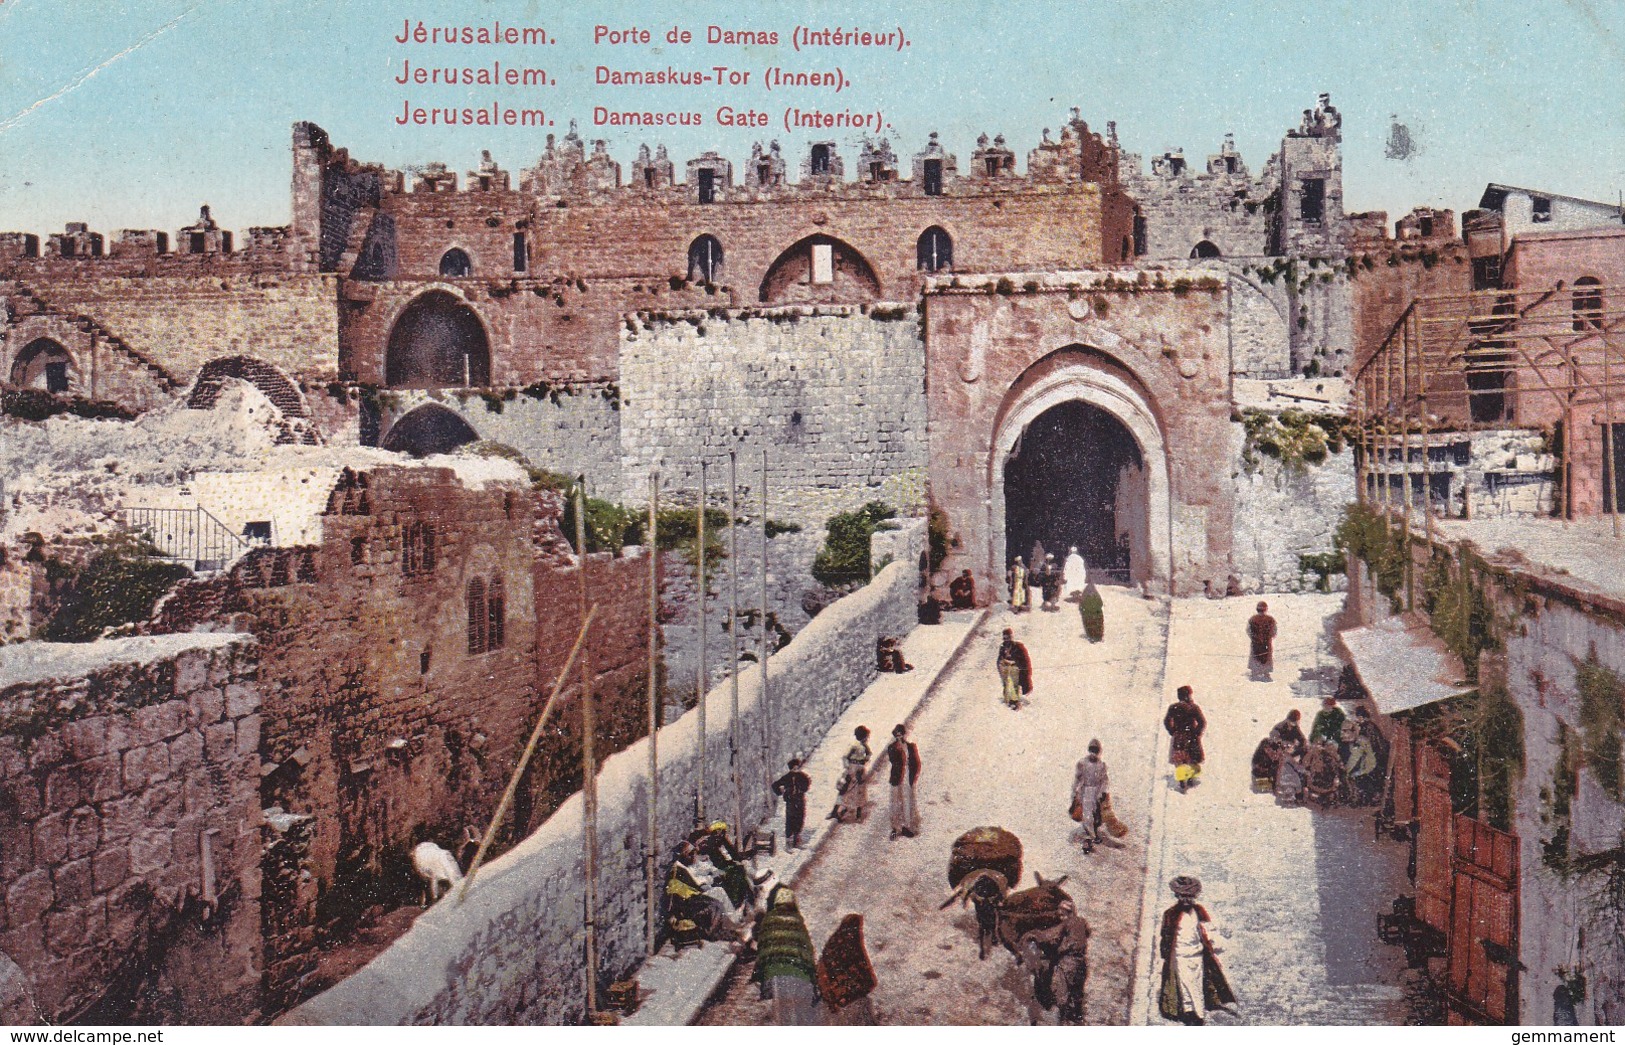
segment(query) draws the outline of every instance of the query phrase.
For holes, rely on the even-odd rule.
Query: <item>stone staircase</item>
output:
[[[90,317],[50,304],[25,284],[15,279],[0,280],[0,290],[13,300],[13,316],[19,318],[38,315],[53,315],[61,317],[96,340],[106,345],[151,376],[167,392],[177,392],[185,385],[167,370]],[[20,299],[24,308],[18,309],[15,303]]]

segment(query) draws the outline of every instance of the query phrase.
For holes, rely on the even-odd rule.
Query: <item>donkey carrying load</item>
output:
[[[1020,965],[1024,960],[1021,943],[1024,934],[1052,927],[1060,922],[1060,902],[1072,899],[1061,887],[1067,876],[1049,882],[1035,871],[1036,886],[1012,892],[1012,886],[1019,883],[1022,871],[1022,849],[1019,837],[999,827],[978,827],[957,838],[951,850],[948,877],[953,892],[940,908],[945,909],[957,900],[974,906],[979,933],[979,957],[985,960],[990,942],[1005,945]]]

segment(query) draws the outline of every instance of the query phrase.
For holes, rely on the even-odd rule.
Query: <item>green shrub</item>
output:
[[[86,642],[98,638],[106,628],[149,619],[156,601],[180,580],[192,574],[186,566],[152,557],[153,548],[148,542],[123,532],[93,539],[97,549],[81,569],[67,568],[67,594],[41,630],[40,637],[49,641]]]
[[[874,501],[853,512],[840,513],[828,519],[826,543],[815,558],[812,570],[814,578],[828,587],[868,580],[870,576],[870,540],[874,532],[883,528],[886,521],[896,516],[896,510],[882,502]]]
[[[606,500],[588,497],[586,501],[585,533],[588,552],[619,552],[627,544],[640,540],[641,527],[638,512]],[[577,533],[576,512],[579,498],[567,493],[564,511],[560,524],[566,538],[574,547]]]

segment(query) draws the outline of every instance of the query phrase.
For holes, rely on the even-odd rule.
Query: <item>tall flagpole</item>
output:
[[[706,538],[707,464],[703,458],[700,463],[700,486],[697,515],[698,641],[698,671],[696,681],[696,699],[698,711],[698,758],[695,815],[697,824],[704,824],[706,817],[707,716],[706,711],[708,682],[707,661]]]
[[[765,447],[762,452],[762,468],[760,498],[761,504],[760,534],[762,551],[760,581],[760,617],[761,629],[758,655],[760,670],[759,718],[761,723],[764,770],[769,787],[775,776],[777,765],[773,755],[768,682],[768,662],[771,643],[768,626],[768,532],[767,451]]]
[[[583,645],[581,659],[582,681],[582,717],[583,815],[585,863],[584,914],[586,961],[586,1009],[589,1022],[597,1012],[596,996],[598,965],[596,923],[597,889],[597,797],[595,751],[595,716],[590,642]],[[584,629],[588,618],[587,597],[587,550],[585,544],[586,495],[584,474],[577,487],[576,531],[579,580],[579,606]]]
[[[648,769],[645,871],[646,885],[646,939],[648,954],[654,956],[657,946],[657,864],[659,853],[658,828],[658,715],[657,702],[659,698],[658,673],[658,510],[659,470],[654,468],[650,474],[649,514],[646,553],[649,557],[647,698],[648,734]]]
[[[743,800],[739,756],[738,734],[740,711],[738,622],[738,581],[739,563],[737,551],[737,510],[736,503],[737,485],[736,466],[737,452],[730,449],[728,463],[729,556],[731,561],[729,573],[729,614],[731,702],[729,732],[729,761],[733,787],[733,828],[735,840],[743,842]]]

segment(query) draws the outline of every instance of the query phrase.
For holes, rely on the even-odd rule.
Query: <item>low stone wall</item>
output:
[[[422,915],[409,932],[359,973],[285,1016],[281,1022],[301,1024],[571,1024],[582,1019],[584,1004],[582,799],[577,794],[525,841],[484,869],[465,903],[446,900]],[[811,747],[874,678],[874,642],[879,635],[905,635],[915,623],[916,563],[896,560],[865,587],[823,610],[768,666],[768,700],[762,701],[759,668],[740,673],[737,769],[743,785],[743,821],[754,825],[771,810],[766,783],[790,754]],[[634,969],[644,957],[648,738],[605,761],[599,781],[599,902],[597,917],[601,978],[605,983]],[[658,732],[658,846],[662,874],[673,845],[694,823],[701,748],[697,708]],[[724,681],[707,696],[705,815],[733,819],[734,791],[729,770],[731,681]]]
[[[0,949],[0,961],[15,962],[18,990],[0,991],[0,1023],[77,1021],[221,1024],[249,1022],[257,1015],[260,978],[260,897],[259,709],[255,658],[246,635],[202,634],[106,640],[80,645],[29,643],[7,647],[0,657]]]

